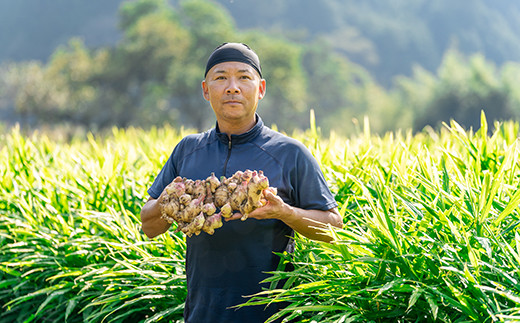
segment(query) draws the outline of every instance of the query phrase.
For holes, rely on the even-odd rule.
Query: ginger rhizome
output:
[[[161,213],[161,217],[170,223],[177,223],[176,233],[180,231],[188,236],[197,235],[202,231],[212,235],[216,229],[223,227],[222,218],[230,218],[235,211],[243,215],[241,220],[246,220],[249,213],[266,204],[264,189],[276,194],[276,189],[269,186],[268,178],[260,171],[244,170],[246,171],[238,171],[229,178],[222,176],[219,180],[213,173],[204,180],[194,180],[177,177],[165,188],[159,199]]]

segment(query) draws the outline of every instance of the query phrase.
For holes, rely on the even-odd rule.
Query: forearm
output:
[[[267,201],[266,205],[255,210],[248,215],[248,217],[259,219],[277,219],[282,221],[297,232],[311,239],[329,242],[331,241],[331,237],[327,235],[326,231],[330,225],[337,228],[342,228],[343,221],[336,207],[326,211],[310,209],[303,209],[286,204],[280,197],[273,194],[272,192],[264,191]],[[240,218],[241,214],[237,214],[227,220],[234,220]]]
[[[141,217],[142,229],[145,234],[151,239],[167,231],[171,225],[171,224],[161,218],[160,206],[157,199],[150,198],[143,207],[141,211]]]
[[[336,208],[327,211],[317,210],[307,210],[295,207],[289,207],[288,212],[283,217],[279,218],[286,223],[290,227],[297,232],[311,239],[321,241],[330,242],[332,238],[326,233],[326,231],[330,225],[337,228],[342,228],[343,222]]]

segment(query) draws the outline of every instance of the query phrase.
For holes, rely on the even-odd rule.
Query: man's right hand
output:
[[[142,229],[145,234],[151,239],[165,232],[170,228],[171,224],[169,223],[161,217],[161,212],[160,203],[166,196],[164,190],[159,198],[155,199],[151,197],[146,202],[141,211],[141,217]]]

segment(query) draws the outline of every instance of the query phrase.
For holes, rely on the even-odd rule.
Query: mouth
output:
[[[233,105],[243,104],[241,103],[243,102],[236,100],[228,100],[224,101],[224,104]]]

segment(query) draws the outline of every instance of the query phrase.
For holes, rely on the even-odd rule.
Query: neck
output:
[[[217,120],[218,125],[220,132],[227,134],[229,138],[233,135],[239,135],[245,133],[250,130],[255,126],[257,121],[255,116],[253,119],[246,122],[240,123],[232,122],[228,122],[221,120]]]

